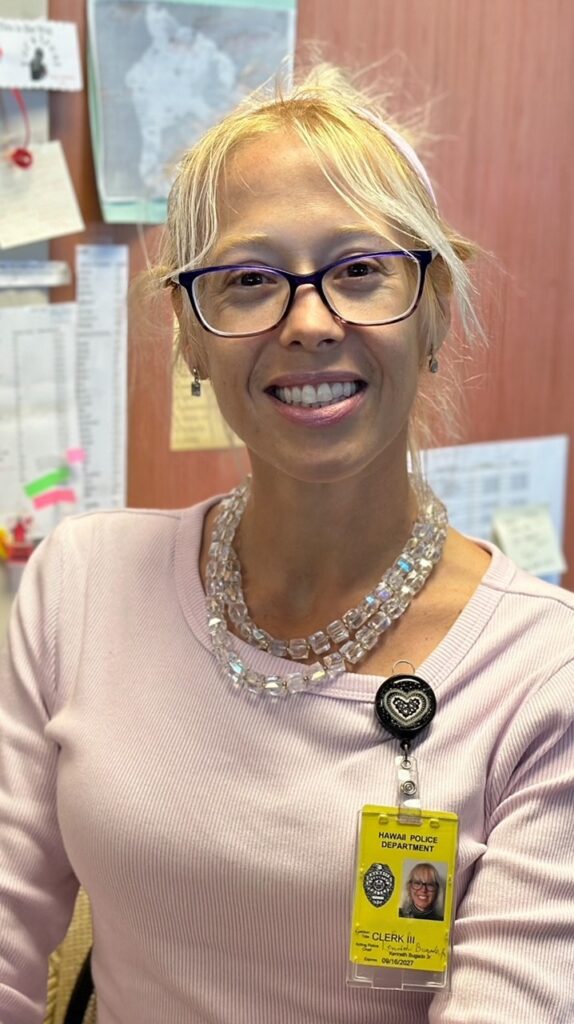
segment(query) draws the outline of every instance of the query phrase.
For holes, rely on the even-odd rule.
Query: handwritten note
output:
[[[33,162],[31,166],[24,169],[11,162],[0,163],[0,248],[5,249],[83,231],[84,225],[61,145],[58,140],[31,147]]]
[[[190,392],[191,373],[185,366],[178,364],[173,372],[172,395],[172,409],[170,439],[170,449],[174,451],[224,449],[235,445],[240,446],[242,443],[225,424],[219,411],[214,393],[209,381],[202,381],[202,393],[200,398],[192,398]]]
[[[493,522],[493,537],[504,552],[522,568],[537,575],[560,574],[566,571],[567,567],[557,534],[547,506],[534,505],[520,508],[502,509],[496,512]]]

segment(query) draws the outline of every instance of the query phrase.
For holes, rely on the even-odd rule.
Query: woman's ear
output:
[[[451,324],[451,304],[450,295],[439,292],[436,296],[438,308],[438,315],[436,318],[436,327],[433,346],[433,349],[436,353],[440,348],[448,335]]]
[[[185,305],[185,299],[182,288],[178,286],[172,289],[171,296],[172,307],[177,321],[177,350],[180,357],[184,360],[190,371],[196,370],[200,379],[208,379],[209,375],[206,368],[204,355],[201,351],[196,339],[192,335],[189,326],[189,315]]]
[[[173,310],[176,317],[181,322],[183,310],[183,295],[181,286],[175,285],[171,289],[171,294],[170,296]]]

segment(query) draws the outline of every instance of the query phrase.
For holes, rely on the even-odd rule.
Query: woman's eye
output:
[[[240,284],[247,287],[255,285],[260,285],[264,279],[262,274],[257,272],[248,272],[241,274],[238,280]]]
[[[376,270],[372,263],[368,263],[364,261],[358,261],[346,265],[345,270],[348,277],[360,277],[367,276]]]
[[[228,283],[232,285],[246,288],[250,288],[263,285],[268,285],[273,283],[273,277],[260,271],[249,270],[232,275]]]

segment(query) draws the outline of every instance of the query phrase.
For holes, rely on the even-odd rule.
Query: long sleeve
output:
[[[58,827],[56,800],[56,770],[58,747],[44,735],[55,701],[57,619],[62,573],[57,532],[37,550],[26,570],[11,616],[8,652],[2,663],[0,677],[0,1021],[4,1024],[34,1024],[43,1020],[48,958],[65,933],[72,911],[78,884],[69,864]]]
[[[509,726],[498,750],[494,751],[490,783],[485,794],[488,826],[485,849],[460,906],[456,921],[451,994],[434,998],[429,1017],[430,1024],[542,1024],[563,1024],[574,1019],[574,979],[572,971],[572,951],[574,947],[574,878],[572,845],[574,833],[574,663],[570,663],[522,704]]]

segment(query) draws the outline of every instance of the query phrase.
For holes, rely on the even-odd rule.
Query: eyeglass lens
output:
[[[438,888],[435,882],[425,882],[417,880],[412,880],[410,884],[415,891],[419,891],[423,889],[427,891],[434,891]]]
[[[379,324],[402,317],[410,311],[417,297],[420,280],[420,265],[415,258],[405,253],[396,253],[388,255],[351,257],[327,271],[323,278],[323,291],[332,309],[343,319],[360,325]],[[289,302],[290,290],[288,280],[271,269],[245,266],[212,271],[196,278],[193,284],[194,299],[205,323],[214,330],[231,334],[249,334],[272,329],[280,320]]]

